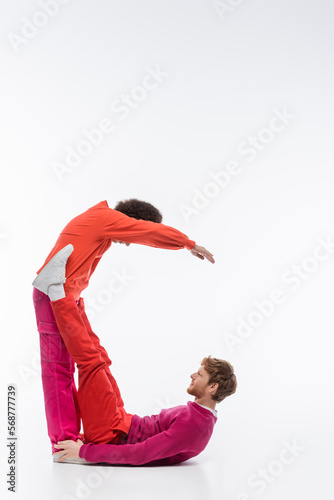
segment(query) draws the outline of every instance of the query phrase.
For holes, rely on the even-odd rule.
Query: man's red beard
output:
[[[202,391],[197,388],[196,388],[193,386],[189,386],[187,389],[187,393],[190,395],[195,396],[193,397],[199,398],[203,395],[204,391],[204,390]]]

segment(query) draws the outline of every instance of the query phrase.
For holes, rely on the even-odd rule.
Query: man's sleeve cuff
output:
[[[88,447],[84,445],[82,445],[79,450],[79,457],[85,459],[84,453],[85,455],[85,449]]]

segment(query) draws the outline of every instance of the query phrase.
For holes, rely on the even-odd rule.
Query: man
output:
[[[192,381],[186,392],[195,397],[195,401],[162,411],[159,415],[143,417],[128,414],[125,410],[116,381],[112,376],[99,346],[95,345],[86,319],[78,308],[73,294],[65,295],[64,287],[66,262],[74,248],[70,244],[55,255],[43,269],[35,281],[35,286],[44,293],[48,293],[55,318],[61,335],[72,358],[78,367],[79,377],[78,401],[80,406],[86,444],[81,441],[65,440],[55,445],[59,452],[54,454],[54,461],[73,463],[97,463],[104,462],[114,464],[143,465],[168,465],[182,462],[198,455],[207,446],[217,419],[215,405],[236,391],[236,378],[232,366],[226,361],[209,357],[203,359],[200,369],[191,376]]]
[[[104,200],[71,220],[62,231],[39,273],[57,252],[70,243],[74,245],[74,251],[67,265],[67,277],[65,285],[65,293],[73,295],[94,344],[107,364],[112,364],[107,354],[100,344],[98,337],[93,332],[84,311],[84,303],[80,293],[89,285],[89,280],[102,256],[113,243],[123,243],[128,246],[132,243],[167,249],[178,249],[187,248],[191,254],[201,259],[214,263],[212,254],[179,231],[161,223],[162,216],[158,209],[149,203],[134,199],[118,202],[114,210]],[[54,444],[60,440],[69,439],[77,440],[80,436],[80,410],[77,391],[74,380],[74,363],[59,333],[48,295],[34,287],[33,297],[40,340],[42,377],[48,433],[52,446],[52,451],[55,451]]]

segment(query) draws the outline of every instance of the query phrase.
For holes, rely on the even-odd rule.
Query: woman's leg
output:
[[[98,348],[95,344],[97,338],[92,339],[86,328],[84,321],[73,296],[68,296],[50,303],[61,335],[71,357],[77,365],[79,374],[79,383],[78,396],[84,430],[85,440],[97,444],[115,442],[123,435],[128,433],[133,415],[126,413],[123,406],[118,406],[116,393],[108,375],[109,370],[105,352],[98,342]]]
[[[106,366],[105,367],[106,373],[112,386],[116,396],[117,406],[120,407],[124,407],[124,403],[121,397],[120,391],[116,381],[112,375],[110,371],[109,367],[112,363],[104,347],[100,343],[98,336],[93,332],[89,321],[85,311],[84,302],[83,298],[79,299],[78,307],[80,314],[82,320],[89,335],[97,350],[100,352],[101,356],[105,362]]]
[[[33,289],[33,299],[40,338],[41,368],[42,378],[48,434],[52,444],[52,452],[56,451],[53,446],[60,440],[72,439],[76,440],[80,437],[79,433],[80,429],[80,415],[74,378],[74,363],[67,351],[66,347],[59,333],[51,307],[49,297],[35,288]]]

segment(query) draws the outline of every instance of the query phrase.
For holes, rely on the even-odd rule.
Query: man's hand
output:
[[[190,251],[192,254],[193,255],[201,259],[202,260],[207,259],[209,262],[214,263],[215,263],[215,261],[212,254],[207,250],[203,247],[196,244],[195,245]]]
[[[59,457],[59,462],[63,461],[66,458],[79,458],[79,451],[83,443],[79,438],[77,441],[69,440],[64,441],[60,441],[53,447],[62,449],[56,453],[54,453],[54,456]]]

